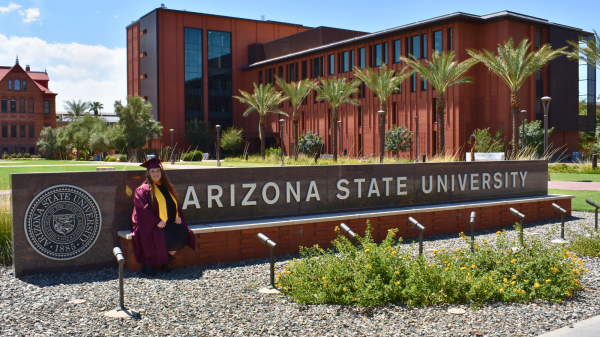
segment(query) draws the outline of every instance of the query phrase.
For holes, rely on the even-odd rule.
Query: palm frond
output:
[[[566,41],[572,47],[572,51],[565,53],[569,59],[574,60],[579,60],[588,64],[595,67],[596,69],[600,69],[600,36],[596,30],[594,30],[594,36],[584,37],[580,36],[578,41]],[[580,43],[584,45],[585,46],[581,46]]]
[[[317,100],[325,100],[329,102],[333,109],[337,109],[341,104],[346,103],[354,105],[360,105],[360,102],[356,99],[352,97],[352,95],[359,92],[358,87],[361,82],[352,80],[348,83],[344,77],[340,78],[332,78],[327,80],[322,78],[320,79],[321,85],[316,87],[315,89],[318,93]]]
[[[365,85],[371,89],[379,99],[382,105],[384,105],[388,98],[394,91],[398,90],[400,85],[404,80],[412,75],[412,71],[406,71],[407,67],[404,68],[397,72],[393,70],[388,70],[384,62],[381,66],[378,73],[369,68],[360,69],[358,66],[354,68],[354,76],[366,84]]]
[[[454,60],[455,56],[454,51],[444,52],[440,54],[436,51],[432,56],[432,61],[426,60],[424,65],[418,60],[411,57],[400,57],[405,62],[416,72],[420,75],[422,79],[429,81],[434,89],[443,94],[449,87],[454,85],[473,82],[472,77],[463,77],[462,75],[466,72],[479,61],[475,59],[471,58],[459,63]]]

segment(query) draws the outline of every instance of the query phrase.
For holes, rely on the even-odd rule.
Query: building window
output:
[[[387,42],[383,44],[383,63],[387,64],[385,65],[389,64],[388,61],[388,46]]]
[[[317,78],[320,76],[321,70],[320,57],[316,57],[318,58],[314,58],[313,63],[313,78]]]
[[[8,138],[8,125],[2,125],[2,138]],[[4,152],[7,152],[7,150],[4,150]]]
[[[144,53],[140,53],[140,58],[146,57],[147,56],[147,52],[142,52]]]
[[[140,36],[142,36],[146,34],[147,34],[147,29],[143,29],[145,30],[140,31]]]
[[[358,106],[358,114],[357,112],[358,126],[359,128],[362,127],[362,110],[361,106]]]
[[[24,125],[19,125],[20,133],[20,138],[26,138],[26,126]]]
[[[263,74],[262,70],[258,72],[258,82],[259,86],[261,84],[263,84]]]
[[[427,52],[428,54],[427,48],[428,50],[427,43],[427,34],[423,34],[421,35],[422,49],[422,53],[421,58],[425,59],[426,57],[427,59]]]
[[[50,102],[48,101],[44,101],[44,113],[46,114],[50,114]]]
[[[29,99],[28,102],[28,112],[30,113],[34,113],[34,99]]]
[[[9,149],[7,148],[9,147],[3,147],[3,153],[7,153],[8,154]]]
[[[375,67],[377,67],[381,66],[382,58],[382,46],[381,44],[377,44],[376,46],[375,44]]]
[[[353,71],[355,63],[354,54],[354,50],[351,50],[350,53],[350,69],[348,70]]]
[[[20,149],[20,153],[25,153],[26,149],[25,147],[21,147]]]
[[[321,63],[320,61],[321,67],[321,76],[325,76],[325,57],[323,57],[325,56],[321,57]]]
[[[144,74],[140,75],[140,80],[148,78],[148,75],[147,74]]]
[[[420,57],[420,36],[416,35],[418,36],[413,36],[412,39],[410,49],[411,47],[411,53],[414,59],[419,59]]]
[[[365,67],[365,62],[366,64],[365,57],[365,49],[364,47],[359,49],[359,56],[358,54],[359,60],[359,67],[362,69],[366,68]]]
[[[289,73],[290,81],[295,81],[296,79],[295,73],[296,75],[295,68],[295,64],[293,63],[291,64],[290,65],[290,71]]]
[[[35,148],[34,147],[30,147],[29,150],[29,152],[32,156],[35,152]]]
[[[369,65],[372,69],[374,64],[374,63],[373,46],[371,46],[373,45],[369,46],[369,57],[370,55]]]
[[[421,90],[424,91],[428,90],[427,89],[427,81],[426,79],[422,79],[421,82],[422,86]]]
[[[318,96],[318,91],[314,90],[313,91],[313,104],[317,104],[318,102],[317,98]]]
[[[25,113],[26,111],[25,104],[25,100],[26,99],[22,98],[20,99],[19,100],[19,112],[21,113]]]
[[[16,100],[15,98],[11,98],[10,103],[10,107],[11,113],[16,113],[17,111],[17,105]]]
[[[437,121],[437,98],[433,98],[432,105],[432,113],[433,117],[432,119],[435,124]]]
[[[11,150],[12,153],[15,154],[17,153],[17,148],[16,147],[12,147]]]
[[[278,71],[278,77],[282,79],[283,79],[284,73],[283,66],[279,66]]]
[[[28,126],[29,132],[29,138],[35,138],[35,129],[33,124],[31,124]]]
[[[335,73],[335,61],[334,56],[335,55],[331,54],[329,56],[329,62],[328,67],[329,71],[329,75],[334,75]]]
[[[393,102],[392,107],[392,125],[396,125],[397,121],[397,103],[395,102]]]
[[[200,29],[184,28],[184,97],[185,121],[195,121],[204,119],[204,101],[203,78],[203,31]]]
[[[14,82],[14,90],[19,91],[21,90],[20,80],[16,79]]]
[[[349,71],[349,51],[348,53],[347,51],[343,53],[343,72],[345,73]]]
[[[453,50],[453,46],[452,33],[452,28],[448,28],[448,50]]]
[[[208,119],[211,125],[221,125],[223,130],[233,125],[233,116],[232,65],[231,32],[208,31],[208,109]]]
[[[22,84],[22,89],[23,91],[27,91],[27,82],[24,80]]]
[[[393,41],[393,63],[400,63],[401,61],[401,40],[397,40]]]
[[[434,49],[437,53],[441,55],[442,51],[442,31],[435,31],[434,34]]]
[[[13,90],[12,87],[12,80],[9,80],[8,83],[8,90]]]
[[[308,74],[307,63],[307,61],[305,60],[303,61],[302,62],[302,79],[306,79]]]
[[[268,70],[268,83],[272,84],[273,82],[273,70],[274,69],[270,68]]]
[[[411,92],[415,92],[416,90],[416,76],[414,72],[411,77]]]
[[[11,138],[17,138],[17,126],[15,125],[11,125]]]
[[[1,112],[4,113],[8,112],[8,108],[7,104],[8,106],[7,100],[6,98],[2,98],[1,101]]]

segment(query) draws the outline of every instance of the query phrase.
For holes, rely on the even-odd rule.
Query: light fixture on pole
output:
[[[385,142],[384,138],[385,128],[384,117],[385,111],[379,109],[378,113],[380,117],[380,163],[383,163],[384,152]]]
[[[220,155],[219,157],[220,151],[220,131],[221,127],[220,125],[216,125],[217,135],[217,140],[216,155],[217,161],[216,166],[219,167],[221,166],[220,159]]]
[[[338,154],[340,154],[342,153],[341,148],[342,150],[342,142],[341,125],[342,121],[339,121],[337,122],[338,126],[339,141],[338,148]]]
[[[275,273],[274,268],[275,262],[274,251],[277,246],[275,242],[269,239],[265,234],[259,233],[258,238],[263,244],[267,245],[270,249],[270,285],[266,287],[259,290],[259,292],[271,294],[276,294],[280,293],[275,286]]]
[[[352,241],[355,239],[356,235],[346,224],[342,223],[340,225],[341,229],[351,240]]]
[[[593,207],[595,207],[595,228],[597,232],[598,230],[598,212],[600,208],[600,205],[597,204],[591,200],[586,198],[586,202]]]
[[[418,162],[418,121],[419,117],[417,116],[414,117],[415,121],[415,162]]]
[[[171,165],[174,165],[174,160],[173,153],[174,151],[173,146],[174,130],[175,129],[170,129],[171,137]]]
[[[280,119],[279,121],[280,123],[280,144],[281,158],[281,162],[280,166],[285,166],[284,161],[284,148],[283,144],[284,144],[283,136],[283,132],[285,120],[284,119]]]
[[[521,213],[517,210],[513,208],[511,208],[509,209],[512,214],[518,217],[520,222],[519,235],[519,241],[521,246],[524,247],[523,232],[523,220],[525,217],[525,215]]]
[[[522,116],[522,140],[521,149],[524,150],[525,148],[525,116],[527,112],[526,110],[521,110],[520,112]]]
[[[544,114],[544,153],[546,153],[548,146],[548,110],[551,99],[551,97],[547,96],[545,96],[541,98],[542,104],[543,102]]]
[[[562,223],[561,226],[561,240],[553,240],[550,242],[557,243],[566,243],[564,236],[564,230],[565,220],[565,216],[567,211],[561,207],[557,204],[556,203],[552,203],[552,207],[561,214]]]
[[[419,239],[419,255],[422,255],[423,253],[423,232],[425,231],[425,227],[421,225],[418,221],[411,217],[409,217],[408,220],[412,225],[416,227],[420,230]]]
[[[473,254],[474,250],[474,230],[475,226],[476,212],[472,211],[470,215],[471,234],[471,251]]]

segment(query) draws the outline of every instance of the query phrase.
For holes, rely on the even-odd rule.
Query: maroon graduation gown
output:
[[[149,185],[145,182],[136,189],[134,199],[134,208],[132,216],[132,242],[135,256],[138,262],[144,265],[159,265],[169,263],[168,253],[166,247],[164,229],[157,227],[157,225],[161,220],[157,214],[155,214],[150,205]],[[195,251],[195,237],[191,230],[187,229],[189,233],[186,244]],[[182,220],[182,225],[187,227],[180,205],[178,205],[178,214]],[[155,209],[159,209],[158,204],[155,199]]]

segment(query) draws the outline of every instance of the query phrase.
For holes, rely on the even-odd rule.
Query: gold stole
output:
[[[166,223],[168,220],[168,215],[166,201],[162,193],[158,187],[154,183],[154,192],[159,208],[159,218]],[[175,209],[176,213],[175,215],[175,219],[177,219],[178,215],[178,207],[176,199],[174,198],[172,194],[171,195],[172,200],[175,204]]]

